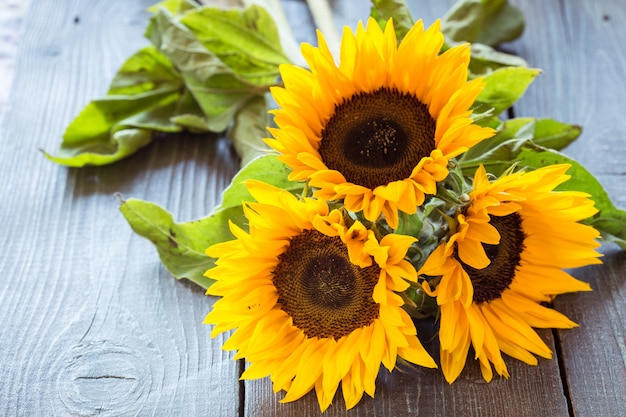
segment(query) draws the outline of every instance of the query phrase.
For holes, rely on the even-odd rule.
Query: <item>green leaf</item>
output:
[[[472,176],[476,168],[480,165],[487,167],[488,172],[498,175],[500,174],[513,164],[520,146],[527,141],[532,140],[534,127],[531,118],[520,118],[508,120],[502,124],[497,133],[492,137],[484,140],[475,145],[458,158],[459,163],[466,175]]]
[[[213,244],[234,239],[228,227],[228,220],[232,221],[240,226],[244,224],[245,220],[240,206],[218,211],[204,218],[194,221],[182,223],[175,222],[171,214],[156,204],[136,199],[129,199],[120,206],[120,210],[135,233],[149,240],[155,245],[161,261],[166,269],[177,279],[188,279],[206,290],[214,281],[204,276],[205,271],[214,266],[214,259],[209,257],[205,253],[206,249]]]
[[[242,205],[243,201],[255,201],[243,184],[245,180],[254,179],[294,192],[303,189],[303,183],[288,181],[289,168],[277,159],[276,155],[270,154],[259,157],[245,166],[233,179],[231,183],[223,192],[221,204],[207,216],[198,220],[180,223],[176,222],[171,214],[156,204],[136,199],[130,199],[122,203],[120,209],[133,231],[153,243],[165,268],[177,279],[188,279],[206,290],[214,281],[204,276],[204,272],[214,266],[214,259],[207,256],[204,251],[212,245],[234,239],[228,224],[231,221],[245,230],[247,226]]]
[[[468,42],[485,44],[491,46],[496,46],[503,42],[514,40],[520,36],[524,29],[524,18],[522,12],[516,7],[510,4],[505,0],[460,0],[447,12],[442,21],[442,30],[447,39],[456,42]]]
[[[235,176],[228,187],[224,191],[222,195],[222,201],[219,207],[220,209],[229,208],[241,205],[243,201],[255,201],[245,187],[244,182],[249,179],[254,179],[274,186],[295,193],[303,189],[304,182],[289,181],[288,176],[291,170],[283,163],[279,161],[276,154],[267,154],[259,157],[249,163],[240,170]]]
[[[274,84],[279,75],[278,66],[289,61],[283,52],[277,29],[272,18],[263,8],[254,5],[243,10],[239,9],[200,8],[181,17],[180,21],[189,28],[206,49],[213,53],[237,75],[257,85],[264,86]]]
[[[111,83],[108,95],[133,95],[151,91],[170,90],[176,90],[182,88],[182,81],[180,73],[173,67],[170,61],[153,46],[143,48],[127,59],[117,72]]]
[[[180,114],[182,115],[173,116],[171,120],[178,125],[194,133],[209,132],[211,131],[207,120],[204,116],[196,114]]]
[[[572,165],[567,174],[571,175],[571,179],[558,187],[559,190],[570,190],[583,191],[590,194],[599,213],[584,222],[596,228],[601,233],[604,240],[617,243],[621,248],[626,250],[626,211],[616,208],[600,183],[591,173],[575,160],[557,151],[526,143],[522,148],[518,156],[519,167],[537,168],[549,165],[565,163]]]
[[[626,228],[626,211],[618,209],[611,210],[609,207],[602,212],[600,217],[596,218],[596,217],[586,222],[588,224],[600,231],[603,240],[607,242],[612,242],[617,244],[624,250],[626,250],[626,234],[624,231]]]
[[[414,24],[414,21],[408,8],[404,0],[372,0],[372,5],[370,14],[378,23],[384,29],[389,18],[393,19],[395,31],[398,41],[401,41]]]
[[[88,165],[103,165],[118,161],[150,143],[153,136],[151,131],[174,132],[181,131],[181,127],[170,120],[171,116],[175,113],[178,101],[181,97],[182,80],[179,74],[164,56],[153,47],[147,47],[137,52],[124,63],[113,80],[106,97],[93,100],[82,111],[67,127],[58,153],[54,156],[44,152],[50,160],[63,165],[77,167]]]
[[[258,96],[252,99],[241,109],[236,114],[233,126],[228,132],[228,136],[241,159],[240,166],[245,166],[246,164],[260,155],[267,154],[269,150],[268,146],[263,142],[263,138],[267,136],[267,132],[266,128],[269,123],[269,117],[266,98]]]
[[[212,132],[223,132],[228,127],[237,111],[247,103],[252,97],[264,93],[266,89],[261,88],[239,77],[213,53],[208,50],[195,36],[189,29],[179,22],[166,9],[159,9],[153,17],[152,24],[146,34],[155,46],[168,57],[173,64],[181,73],[186,86],[192,94],[207,118],[207,125]]]
[[[497,115],[510,107],[523,95],[527,88],[537,75],[541,74],[541,70],[537,69],[521,67],[504,67],[496,70],[484,78],[485,86],[477,98],[474,104],[474,111],[481,112],[494,108],[494,115]]]
[[[118,161],[153,141],[153,131],[179,132],[185,129],[195,132],[221,132],[230,127],[236,114],[237,122],[231,135],[244,163],[252,159],[262,146],[262,135],[243,137],[253,132],[266,116],[266,110],[258,104],[278,75],[278,65],[287,61],[281,49],[277,30],[269,14],[255,5],[243,11],[201,8],[187,0],[166,0],[149,9],[155,13],[146,32],[154,45],[140,50],[123,64],[112,82],[107,97],[92,101],[67,128],[57,155],[44,154],[52,161],[69,166],[102,165]],[[228,61],[228,66],[214,53],[208,50],[192,31],[178,20],[185,18],[190,27],[202,34],[204,42],[219,51],[220,56]],[[255,96],[254,104],[247,110],[239,112]],[[251,113],[257,110],[263,114],[255,116]],[[257,86],[252,81],[263,84]]]
[[[42,150],[43,154],[50,160],[56,163],[70,167],[82,167],[90,165],[100,166],[110,164],[126,157],[134,153],[139,149],[149,144],[153,140],[152,132],[144,129],[125,129],[114,133],[110,136],[103,136],[95,139],[86,144],[72,146],[62,145],[57,156],[51,155]]]
[[[493,116],[493,111],[491,110],[486,112],[480,113],[475,113],[477,112],[472,113],[471,118],[476,125],[483,127],[490,127],[495,130],[499,129],[502,125],[502,121],[497,116]]]
[[[446,219],[446,214],[449,204],[440,198],[428,198],[423,205],[417,208],[415,213],[410,215],[403,213],[399,213],[399,224],[398,228],[394,233],[416,237],[418,239],[416,243],[412,245],[407,254],[412,264],[419,270],[430,255],[449,234],[449,228]]]
[[[579,136],[582,130],[579,126],[571,125],[550,119],[520,118],[515,118],[505,121],[498,129],[496,135],[477,144],[459,157],[459,162],[465,174],[472,175],[476,168],[481,164],[487,167],[489,172],[499,175],[516,162],[523,145],[529,142],[547,148],[558,150],[565,148]]]
[[[171,121],[177,125],[192,132],[197,133],[210,132],[211,130],[207,118],[189,90],[185,89],[178,103],[175,111],[175,115],[171,117]]]
[[[505,67],[526,67],[527,65],[526,61],[517,56],[498,51],[487,45],[477,43],[473,43],[471,47],[471,57],[469,67],[472,78],[479,76],[485,76],[497,69]]]
[[[537,145],[556,150],[561,150],[565,148],[578,138],[582,132],[582,127],[577,125],[573,125],[546,118],[536,119],[533,140]]]

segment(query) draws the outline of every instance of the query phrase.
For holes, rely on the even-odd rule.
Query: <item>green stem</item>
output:
[[[306,180],[306,181],[303,188],[301,196],[301,199],[307,198],[309,193],[310,188],[309,187],[309,180]]]

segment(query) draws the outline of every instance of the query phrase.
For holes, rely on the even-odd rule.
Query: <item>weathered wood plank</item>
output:
[[[2,117],[3,111],[7,103],[10,88],[14,71],[15,57],[18,47],[21,23],[31,0],[0,0],[0,120]]]
[[[606,0],[594,2],[574,0],[570,1],[533,2],[515,1],[524,10],[528,24],[524,37],[513,45],[516,52],[544,71],[516,107],[517,115],[548,116],[572,123],[580,124],[585,128],[582,137],[565,151],[594,173],[618,207],[626,209],[626,197],[624,183],[626,152],[623,141],[626,137],[626,122],[623,116],[626,88],[626,49],[624,45],[626,10],[621,0]],[[564,368],[573,410],[576,416],[626,416],[624,401],[626,396],[626,259],[623,252],[608,244],[604,249],[604,266],[589,267],[573,272],[577,277],[590,283],[594,291],[590,293],[568,295],[557,298],[555,307],[579,323],[580,328],[559,332]]]
[[[580,161],[593,173],[599,176],[619,176],[625,174],[623,138],[626,131],[626,121],[623,117],[624,95],[626,91],[626,81],[623,76],[626,71],[626,49],[623,44],[626,21],[626,11],[622,2],[618,0],[605,0],[594,2],[576,0],[564,2],[532,2],[516,1],[526,14],[527,26],[522,39],[512,44],[512,48],[532,65],[542,69],[542,73],[515,107],[518,116],[531,116],[552,117],[568,122],[582,125],[584,129],[582,137],[567,149],[566,153]],[[612,198],[620,207],[626,207],[623,185],[607,178],[604,185]]]
[[[612,248],[604,248],[604,266],[584,268],[576,273],[577,277],[590,283],[594,291],[588,294],[576,294],[561,296],[556,303],[556,307],[581,326],[571,331],[559,331],[558,335],[562,349],[562,360],[564,364],[569,393],[576,416],[626,416],[626,407],[623,402],[626,397],[626,292],[626,255],[623,251]]]
[[[55,149],[65,126],[90,99],[102,94],[117,67],[132,51],[147,43],[140,37],[148,17],[141,11],[153,1],[44,1],[34,2],[27,23],[9,110],[0,131],[0,161],[2,238],[0,313],[4,319],[0,332],[0,414],[5,415],[216,415],[237,415],[239,404],[238,364],[219,348],[225,339],[209,340],[209,328],[200,324],[213,301],[191,285],[172,280],[159,264],[151,245],[132,234],[117,210],[113,192],[158,202],[184,220],[200,217],[210,210],[236,167],[233,152],[224,140],[189,137],[160,141],[135,156],[111,167],[70,170],[47,163],[35,148]],[[569,151],[594,171],[620,206],[626,207],[622,184],[624,123],[617,113],[623,103],[625,58],[619,34],[626,22],[617,0],[525,3],[518,0],[528,16],[529,27],[523,39],[510,46],[545,72],[516,109],[519,115],[549,116],[586,125],[586,134]],[[375,399],[366,398],[349,414],[365,416],[379,415],[566,416],[568,412],[557,361],[541,360],[536,368],[507,359],[512,378],[483,383],[476,363],[469,363],[458,382],[448,386],[438,371],[420,369],[380,374]],[[582,325],[579,329],[559,333],[573,410],[578,415],[624,415],[625,360],[624,255],[608,248],[604,266],[584,269],[577,274],[596,288],[594,293],[560,297],[556,306]],[[245,415],[319,415],[314,394],[292,404],[280,404],[267,379],[245,383]],[[301,2],[285,1],[298,40],[313,42],[313,25]],[[368,2],[333,2],[337,25],[350,24],[367,17]],[[411,2],[412,13],[430,23],[453,2],[423,2]],[[345,415],[340,394],[326,415]],[[540,331],[542,338],[554,349],[552,332]],[[433,327],[423,322],[422,334],[432,334]],[[435,341],[427,346],[436,357]],[[556,43],[566,38],[569,47]]]
[[[204,137],[160,141],[134,157],[113,166],[72,170],[50,163],[36,150],[40,147],[54,152],[66,125],[91,98],[104,94],[116,69],[134,51],[148,42],[141,37],[149,16],[143,10],[154,2],[150,0],[63,1],[35,1],[26,21],[10,105],[0,133],[0,161],[2,238],[0,305],[0,414],[10,416],[79,415],[176,415],[184,411],[188,415],[236,415],[238,407],[238,364],[220,348],[224,338],[209,339],[210,327],[200,324],[213,302],[193,286],[173,280],[160,265],[151,244],[133,234],[120,213],[114,193],[155,201],[175,212],[178,218],[188,220],[205,215],[214,205],[236,168],[233,151],[225,141]]]
[[[511,374],[510,379],[496,378],[490,383],[485,383],[476,363],[470,361],[457,381],[450,385],[443,378],[440,371],[415,367],[397,369],[391,374],[384,370],[378,375],[375,398],[365,395],[359,404],[347,413],[354,416],[477,416],[523,417],[528,416],[568,416],[566,399],[562,387],[557,361],[540,360],[538,366],[532,367],[515,360],[504,357]],[[315,393],[310,393],[298,401],[290,403],[278,403],[284,394],[273,394],[270,380],[246,381],[246,416],[316,416],[320,414]],[[418,333],[433,341],[424,345],[438,362],[438,347],[432,323],[418,323]],[[323,415],[331,417],[346,415],[345,404],[339,388],[333,404]],[[538,332],[549,347],[554,345],[550,330]]]

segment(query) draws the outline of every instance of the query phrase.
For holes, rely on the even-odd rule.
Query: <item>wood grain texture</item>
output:
[[[224,338],[210,340],[210,328],[201,324],[213,301],[191,285],[173,280],[163,269],[151,244],[133,234],[118,210],[115,192],[156,202],[174,212],[180,220],[190,220],[204,215],[213,207],[236,168],[235,156],[227,142],[210,137],[183,137],[160,141],[135,156],[113,166],[75,170],[54,165],[43,157],[37,148],[55,151],[65,127],[90,99],[105,94],[112,76],[123,61],[138,48],[148,43],[141,37],[149,16],[143,11],[153,1],[54,1],[35,1],[26,21],[10,107],[1,130],[0,158],[2,238],[0,310],[4,322],[0,328],[0,416],[143,415],[236,415],[239,404],[238,364],[220,348]]]
[[[574,274],[583,281],[589,282],[593,289],[593,293],[565,295],[556,300],[556,308],[579,324],[580,328],[569,331],[558,331],[567,382],[567,387],[576,416],[611,416],[622,417],[626,416],[626,407],[624,402],[626,392],[626,254],[622,251],[608,246],[604,251],[603,266],[584,268]]]
[[[562,1],[516,1],[527,17],[527,28],[523,38],[511,46],[532,65],[543,69],[543,73],[515,107],[517,116],[547,116],[584,126],[583,135],[564,152],[579,161],[597,177],[617,206],[626,210],[626,164],[626,149],[624,142],[626,135],[626,121],[623,116],[623,110],[626,105],[626,50],[624,43],[626,20],[626,10],[621,0],[606,0],[595,2],[580,0]],[[568,295],[557,298],[554,306],[580,325],[577,329],[557,332],[572,410],[576,416],[626,416],[626,300],[626,256],[613,245],[605,245],[604,266],[589,267],[573,272],[575,276],[591,284],[594,292]]]
[[[624,162],[625,151],[623,146],[626,129],[626,120],[623,116],[626,87],[626,48],[623,43],[626,32],[626,8],[621,0],[605,0],[593,2],[582,0],[554,1],[514,1],[525,12],[527,23],[524,36],[509,47],[532,65],[544,70],[514,108],[518,116],[550,117],[584,126],[583,135],[567,149],[566,153],[581,162],[600,179],[614,202],[621,208],[626,208],[625,188],[621,180],[626,173]]]
[[[320,413],[313,393],[294,403],[281,404],[268,379],[238,383],[239,364],[220,348],[225,338],[209,339],[210,327],[200,324],[214,301],[190,284],[173,280],[162,267],[151,244],[133,234],[118,211],[114,192],[155,202],[173,212],[178,220],[191,220],[207,214],[237,168],[234,152],[223,138],[181,135],[158,141],[131,158],[108,167],[73,170],[54,165],[43,158],[36,148],[54,151],[66,126],[90,99],[104,94],[117,67],[135,50],[148,43],[141,36],[148,18],[144,10],[153,0],[35,0],[26,19],[9,106],[0,131],[0,218],[4,233],[0,234],[0,316],[0,416],[138,415],[143,416],[316,416]],[[594,292],[560,297],[555,305],[582,327],[557,333],[556,343],[551,331],[538,332],[552,349],[561,353],[560,361],[540,359],[537,368],[506,358],[512,378],[483,383],[477,363],[470,361],[457,382],[449,386],[438,371],[412,368],[379,375],[375,400],[368,397],[347,413],[340,392],[325,416],[623,416],[626,381],[626,282],[624,253],[607,246],[604,266],[585,268],[575,273],[594,287]],[[626,13],[619,0],[516,1],[527,15],[528,27],[523,39],[506,46],[545,71],[515,109],[518,116],[548,116],[585,126],[584,136],[568,151],[599,177],[618,206],[626,207],[623,182],[626,124],[620,114],[624,106],[626,55],[623,41]],[[315,43],[314,27],[303,0],[283,1],[297,40]],[[352,25],[369,14],[368,1],[331,1],[337,26]],[[447,10],[453,1],[408,1],[413,14],[429,24]],[[435,358],[438,350],[432,323],[420,322],[419,330]]]
[[[0,0],[0,121],[6,105],[13,77],[14,70],[15,58],[18,48],[21,23],[31,0]]]

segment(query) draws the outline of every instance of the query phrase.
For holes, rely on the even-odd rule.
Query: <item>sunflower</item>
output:
[[[419,271],[420,275],[442,277],[434,292],[425,281],[424,289],[437,299],[440,309],[440,342],[441,366],[446,379],[451,383],[458,377],[465,364],[470,343],[474,348],[484,379],[490,381],[493,375],[491,364],[498,374],[509,377],[501,352],[532,365],[537,365],[536,355],[550,359],[552,352],[532,328],[571,328],[577,325],[560,313],[541,304],[552,300],[555,295],[569,292],[590,290],[589,285],[575,279],[562,269],[600,263],[597,251],[599,233],[591,227],[578,222],[598,212],[588,194],[572,191],[553,191],[557,186],[571,178],[565,174],[570,165],[553,165],[525,173],[508,174],[490,183],[483,167],[478,168],[474,178],[469,205],[457,217],[458,227],[455,233],[432,253]]]
[[[493,134],[493,130],[472,124],[470,107],[484,85],[480,79],[467,82],[470,47],[466,43],[439,54],[444,41],[439,20],[425,30],[420,19],[398,45],[392,20],[388,22],[383,32],[376,21],[370,18],[365,29],[360,21],[355,34],[348,28],[344,29],[341,45],[340,64],[336,65],[322,34],[318,32],[318,48],[304,43],[302,52],[311,70],[285,64],[279,68],[285,86],[272,88],[272,94],[280,108],[273,111],[278,128],[270,129],[273,139],[266,140],[269,146],[281,153],[280,159],[292,168],[290,180],[308,180],[316,190],[315,196],[327,200],[344,199],[345,208],[352,211],[362,211],[368,220],[375,221],[382,212],[392,229],[398,225],[398,210],[411,214],[424,200],[426,194],[436,194],[436,183],[448,176],[448,160]]]
[[[296,400],[314,388],[322,411],[329,407],[340,382],[347,409],[357,404],[364,392],[374,396],[375,382],[381,363],[391,371],[398,357],[429,368],[437,366],[419,342],[413,322],[402,308],[403,299],[398,293],[408,288],[409,281],[416,282],[417,274],[412,265],[404,258],[409,247],[416,239],[391,233],[378,240],[373,232],[357,221],[348,226],[340,210],[329,211],[326,201],[307,198],[300,200],[288,192],[256,181],[247,181],[246,186],[257,202],[244,204],[244,209],[251,231],[247,233],[231,223],[230,228],[236,239],[215,245],[206,251],[209,256],[219,258],[206,275],[217,280],[206,293],[221,297],[206,318],[206,323],[214,324],[213,335],[236,328],[223,348],[237,351],[235,359],[245,358],[250,364],[241,377],[247,380],[271,375],[275,392],[286,390],[285,402]]]

